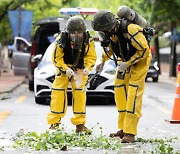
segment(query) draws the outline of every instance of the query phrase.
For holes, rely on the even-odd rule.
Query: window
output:
[[[17,39],[16,44],[16,49],[19,51],[23,52],[27,52],[28,46],[23,40],[19,39]]]

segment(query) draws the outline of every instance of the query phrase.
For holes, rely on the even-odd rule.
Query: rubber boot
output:
[[[122,139],[121,143],[133,143],[135,140],[135,135],[131,134],[127,134],[125,133],[123,138]]]
[[[89,133],[91,131],[89,129],[82,124],[78,125],[76,125],[76,133],[84,132]]]
[[[120,130],[115,133],[112,133],[108,136],[113,137],[120,137],[122,139],[124,137],[124,133],[123,130]]]
[[[58,129],[59,128],[59,124],[61,123],[54,123],[56,124],[51,124],[51,127],[50,125],[49,129],[54,130]]]

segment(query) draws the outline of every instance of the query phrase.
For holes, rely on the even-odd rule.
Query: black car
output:
[[[33,36],[31,51],[30,55],[30,59],[28,67],[28,76],[29,86],[29,90],[33,91],[34,89],[34,70],[37,66],[38,62],[33,58],[37,55],[40,54],[44,55],[45,52],[47,48],[53,40],[54,38],[53,36],[57,33],[64,29],[66,21],[67,21],[69,17],[64,16],[62,17],[52,17],[44,18],[35,23],[36,29],[34,37]]]
[[[146,77],[146,81],[149,79],[147,78],[152,78],[153,83],[154,82],[158,82],[159,76],[159,69],[158,62],[154,59],[152,59],[148,72]]]

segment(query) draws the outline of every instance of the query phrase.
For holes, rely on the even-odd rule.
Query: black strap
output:
[[[112,50],[113,59],[109,56],[107,52],[109,51],[106,51],[106,47],[103,47],[103,49],[108,58],[114,61],[116,66],[118,65],[117,62],[118,61],[114,52]]]

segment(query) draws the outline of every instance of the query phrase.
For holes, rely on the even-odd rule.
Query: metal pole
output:
[[[21,13],[22,9],[21,8],[21,4],[19,0],[18,2],[18,6],[19,4],[18,11],[18,34],[19,38],[21,35],[20,30],[21,32],[21,23],[22,17]]]

